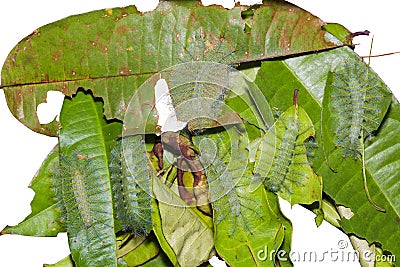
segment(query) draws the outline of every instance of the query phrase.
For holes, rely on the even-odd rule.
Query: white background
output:
[[[33,197],[33,191],[27,188],[29,183],[47,154],[57,144],[57,139],[48,137],[34,133],[25,127],[12,116],[6,105],[3,91],[0,92],[0,230],[7,225],[15,225],[31,213],[29,204]],[[398,32],[400,21],[398,0],[375,1],[369,0],[341,0],[331,1],[309,0],[292,0],[291,2],[309,11],[327,22],[337,22],[346,26],[349,30],[354,32],[368,29],[375,36],[372,54],[386,53],[400,50],[400,38]],[[108,7],[125,6],[140,1],[145,6],[151,6],[153,1],[104,0],[94,1],[66,0],[13,0],[0,2],[1,15],[0,20],[0,66],[2,65],[9,51],[23,38],[33,32],[36,28],[71,15]],[[37,238],[8,235],[0,236],[0,266],[33,267],[40,266],[44,263],[54,263],[69,254],[66,236],[62,234],[57,238]],[[312,213],[305,211],[296,205],[291,211],[289,206],[284,205],[287,214],[292,220],[295,231],[293,237],[293,251],[329,251],[336,250],[340,240],[347,239],[345,235],[324,222],[320,228],[315,227]],[[373,59],[370,64],[389,86],[399,99],[400,93],[400,54]],[[350,263],[326,261],[321,263],[299,262],[294,266],[359,266],[359,263]],[[357,37],[354,43],[359,43],[356,50],[361,55],[369,55],[370,37]],[[224,2],[232,8],[233,1],[214,1],[219,3]]]

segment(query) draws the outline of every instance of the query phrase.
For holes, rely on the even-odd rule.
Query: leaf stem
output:
[[[362,171],[363,175],[364,189],[368,200],[373,207],[377,210],[384,213],[386,212],[386,209],[383,208],[377,205],[372,199],[369,193],[367,182],[366,170],[365,163],[365,150],[364,143],[362,143]]]

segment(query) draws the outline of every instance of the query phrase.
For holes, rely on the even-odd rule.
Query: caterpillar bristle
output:
[[[229,237],[234,237],[238,228],[244,229],[249,235],[253,235],[253,228],[257,226],[249,220],[249,216],[255,216],[261,220],[263,219],[258,209],[262,209],[262,204],[257,200],[251,198],[248,191],[250,180],[252,176],[252,172],[248,168],[240,169],[247,165],[247,160],[236,155],[232,160],[237,163],[230,165],[225,162],[218,152],[222,148],[217,144],[223,138],[216,134],[217,138],[216,145],[207,145],[207,138],[201,142],[201,153],[200,160],[204,166],[209,186],[209,194],[213,212],[213,218],[217,227],[227,220],[231,221],[227,232]],[[238,147],[234,147],[231,156],[237,153]],[[202,139],[202,137],[197,137],[197,139]],[[226,154],[225,157],[231,157]],[[215,147],[217,151],[213,151]]]

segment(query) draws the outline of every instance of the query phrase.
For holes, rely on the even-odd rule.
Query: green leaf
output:
[[[104,119],[102,103],[95,101],[92,95],[79,91],[73,99],[65,99],[60,117],[62,127],[59,134],[60,164],[61,195],[67,214],[68,239],[72,256],[76,264],[80,266],[91,266],[96,265],[117,266],[116,255],[116,248],[111,190],[110,186],[109,163],[110,146],[116,136],[109,135],[111,129],[120,127],[119,123],[108,124]]]
[[[16,226],[7,226],[2,230],[1,234],[14,234],[30,236],[41,236],[45,237],[52,236],[57,236],[58,232],[66,232],[65,215],[62,209],[61,202],[56,193],[54,181],[59,164],[59,150],[57,146],[50,152],[42,164],[40,168],[31,182],[30,188],[34,189],[35,195],[31,203],[32,213]],[[108,139],[114,138],[121,134],[121,126],[116,123],[105,126],[105,131],[109,137]]]
[[[379,212],[369,203],[365,194],[363,182],[361,174],[361,162],[356,161],[353,163],[345,163],[342,167],[346,169],[339,174],[331,174],[329,177],[329,183],[325,178],[324,183],[326,192],[339,204],[349,207],[354,214],[349,220],[345,219],[341,219],[341,225],[346,233],[353,233],[358,236],[366,238],[370,242],[376,241],[380,243],[388,250],[397,255],[399,250],[399,245],[392,237],[399,233],[397,222],[398,214],[390,205],[389,199],[386,199],[381,190],[368,172],[367,178],[369,193],[373,199],[379,200],[379,204],[386,208],[386,213]],[[329,167],[326,166],[318,171],[329,172]],[[379,231],[375,230],[379,227]]]
[[[147,236],[136,236],[131,233],[127,232],[129,233],[124,233],[118,236],[117,236],[116,240],[117,246],[117,257],[120,258],[125,255],[129,253],[135,249],[139,246],[146,240]]]
[[[396,259],[394,256],[395,255],[389,255],[385,253],[383,253],[382,249],[377,247],[376,250],[377,259],[379,259],[379,261],[376,260],[375,263],[375,267],[395,267]]]
[[[385,191],[385,195],[390,199],[391,205],[399,215],[400,207],[400,201],[398,197],[400,193],[400,185],[395,181],[398,181],[400,176],[396,170],[398,170],[399,158],[400,151],[399,149],[400,139],[397,134],[398,128],[400,121],[400,105],[397,99],[393,97],[389,111],[380,131],[377,136],[372,137],[371,139],[367,140],[366,155],[366,159],[368,170],[372,173],[376,173],[377,179],[379,182],[381,188]],[[375,162],[379,157],[379,161]]]
[[[244,208],[240,215],[242,218],[227,217],[215,226],[215,244],[218,254],[229,264],[233,266],[251,266],[255,265],[270,266],[274,266],[273,262],[268,254],[266,258],[259,256],[260,251],[268,252],[266,251],[276,250],[280,247],[283,241],[285,232],[280,220],[273,215],[275,215],[264,203],[263,206],[258,208],[257,212]],[[257,201],[265,201],[266,195],[264,188],[260,187],[255,191],[247,195],[252,201],[248,201],[242,205],[249,205]],[[237,220],[244,220],[243,224],[239,224]],[[216,203],[213,207],[223,208]],[[231,232],[233,227],[236,227],[234,233]],[[248,222],[251,225],[243,225]],[[261,223],[255,224],[256,220]],[[262,216],[262,220],[258,219]]]
[[[343,58],[344,56],[340,49],[336,49],[331,51],[322,53],[298,57],[286,60],[278,61],[267,61],[263,62],[255,81],[258,86],[266,98],[271,107],[279,113],[281,113],[293,105],[293,92],[296,87],[299,91],[298,96],[298,102],[304,109],[310,118],[316,130],[315,141],[320,144],[322,143],[320,128],[321,126],[321,113],[323,92],[326,82],[327,74],[336,63],[338,58]],[[322,146],[315,151],[315,156],[307,158],[314,167],[318,167],[326,159],[318,156],[323,154]],[[320,173],[316,173],[324,178],[326,178]]]
[[[333,35],[337,38],[343,43],[346,44],[351,45],[352,38],[349,36],[351,36],[351,32],[342,25],[337,23],[329,23],[327,24],[322,26],[322,29],[327,31]]]
[[[338,228],[340,228],[340,221],[341,219],[336,207],[332,202],[326,199],[323,199],[322,202],[322,207],[321,207],[323,214],[323,219],[325,220],[334,226]],[[319,210],[315,210],[314,212],[318,215]]]
[[[168,267],[173,266],[169,260],[167,255],[162,251],[159,252],[158,256],[142,265],[140,266],[145,267]]]
[[[156,237],[154,235],[150,235],[147,239],[136,248],[127,254],[123,256],[123,258],[129,267],[130,266],[137,266],[143,264],[148,261],[154,258],[159,254],[160,250]]]
[[[37,105],[45,101],[46,93],[51,90],[60,91],[69,97],[80,87],[92,89],[94,95],[103,99],[106,118],[122,118],[127,104],[137,89],[147,77],[165,68],[184,62],[195,60],[208,60],[227,63],[233,63],[278,57],[332,48],[337,46],[325,38],[326,32],[320,28],[324,24],[320,19],[301,9],[284,1],[267,1],[254,10],[254,14],[246,18],[247,30],[241,16],[242,8],[238,7],[228,10],[217,6],[203,7],[196,1],[162,1],[155,11],[140,14],[133,6],[95,11],[84,14],[69,17],[39,28],[32,34],[23,39],[9,54],[1,73],[2,80],[1,85],[4,90],[8,105],[15,117],[32,130],[45,134],[55,136],[59,127],[56,121],[43,125],[39,123],[36,113]]]
[[[282,223],[265,201],[266,193],[263,186],[252,192],[249,186],[252,178],[247,165],[248,155],[246,148],[249,143],[236,127],[230,127],[224,131],[218,131],[196,136],[194,142],[199,148],[201,156],[200,160],[205,169],[209,185],[210,197],[214,211],[213,213],[215,246],[218,253],[228,264],[235,266],[251,266],[255,265],[274,266],[273,261],[266,250],[277,250],[283,242],[284,230]],[[263,252],[269,255],[265,256],[260,256]]]
[[[55,236],[60,232],[66,231],[65,225],[63,222],[63,214],[60,200],[56,199],[56,196],[54,192],[54,184],[51,182],[54,177],[53,173],[58,166],[58,158],[59,154],[58,147],[55,147],[48,155],[42,164],[39,170],[33,179],[30,186],[34,190],[35,195],[31,203],[31,214],[16,226],[6,226],[1,232],[1,234],[14,234],[30,236]]]
[[[172,191],[158,179],[153,179],[153,191],[155,196],[158,200],[158,208],[160,215],[162,232],[176,256],[180,266],[196,266],[209,259],[211,251],[214,245],[212,227],[208,217],[202,214],[195,208],[187,207],[185,202],[182,201],[179,196]]]
[[[279,199],[277,195],[271,192],[267,191],[266,192],[267,195],[266,200],[271,213],[273,213],[277,219],[281,222],[284,228],[284,238],[282,243],[278,250],[275,254],[275,261],[276,266],[289,267],[294,266],[290,259],[289,254],[291,250],[292,237],[293,229],[291,222],[283,215],[280,209]]]
[[[157,201],[154,198],[152,201],[152,212],[153,230],[158,240],[163,252],[166,254],[173,266],[179,265],[178,264],[178,260],[176,255],[172,247],[171,247],[163,233],[161,217]]]
[[[69,255],[68,256],[58,262],[54,264],[45,264],[42,266],[47,267],[75,267],[75,265],[72,259],[72,257],[73,256]]]
[[[399,197],[400,193],[399,175],[398,171],[400,168],[400,138],[398,134],[400,123],[400,114],[396,114],[396,118],[387,118],[377,136],[373,137],[367,141],[366,155],[365,159],[368,167],[368,171],[374,176],[381,190],[390,203],[390,205],[396,212],[399,218],[400,216],[400,201]]]

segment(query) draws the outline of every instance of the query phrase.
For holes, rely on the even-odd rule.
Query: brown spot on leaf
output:
[[[121,26],[117,28],[116,29],[116,33],[118,34],[122,34],[128,32],[128,28],[127,27],[123,25],[124,26]]]
[[[55,55],[54,53],[52,57],[55,62],[57,62],[59,60],[59,56],[58,53],[55,53]]]
[[[119,74],[122,75],[129,75],[131,72],[131,70],[125,67],[121,67],[119,70]]]
[[[42,73],[41,77],[42,76],[41,82],[49,82],[49,75],[47,74]]]
[[[105,45],[101,43],[99,43],[95,44],[99,47],[99,49],[106,53],[108,52],[108,47]]]
[[[279,46],[282,48],[284,48],[285,52],[289,52],[290,50],[291,45],[291,41],[289,37],[290,35],[286,29],[284,30],[283,30],[280,36],[279,41]]]

